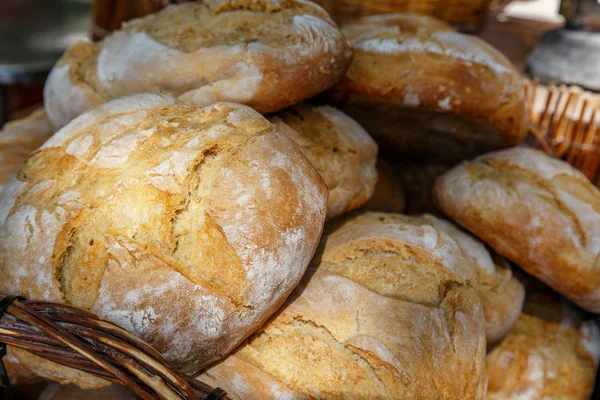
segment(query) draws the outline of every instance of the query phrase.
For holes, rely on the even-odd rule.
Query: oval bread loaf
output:
[[[9,180],[15,177],[27,155],[41,146],[55,132],[52,127],[43,108],[40,108],[27,117],[22,119],[6,123],[0,131],[0,193]]]
[[[322,254],[316,258],[298,287],[288,299],[285,307],[231,356],[204,372],[199,378],[209,384],[221,387],[234,399],[326,398],[331,399],[484,399],[486,380],[484,371],[485,339],[480,301],[470,283],[468,265],[456,243],[448,236],[429,225],[394,222],[342,228],[327,237]]]
[[[367,201],[373,193],[377,177],[375,166],[377,155],[377,146],[375,142],[361,126],[342,112],[330,106],[312,106],[305,104],[301,104],[286,109],[268,117],[271,122],[276,125],[281,132],[287,135],[299,145],[303,153],[324,179],[329,191],[328,204],[328,220],[359,207]]]
[[[222,102],[202,109],[178,104],[171,98],[148,94],[121,98],[84,114],[59,131],[27,160],[17,177],[0,196],[0,292],[71,304],[89,310],[129,330],[150,343],[177,368],[193,372],[225,355],[265,321],[298,283],[315,250],[325,221],[327,190],[321,178],[293,142],[259,114],[247,107]],[[72,370],[44,365],[48,377],[65,382],[82,380],[71,375]]]
[[[80,42],[69,48],[50,73],[44,92],[44,102],[50,118],[55,126],[61,127],[86,110],[114,98],[139,92],[168,93],[189,104],[207,105],[220,101],[229,101],[248,105],[262,113],[270,113],[300,102],[329,88],[339,80],[349,65],[352,53],[342,33],[321,7],[307,0],[198,0],[168,7],[155,14],[127,22],[118,30],[97,43]]]
[[[497,256],[493,258],[482,243],[450,222],[427,214],[420,216],[410,216],[395,214],[367,212],[344,219],[331,225],[335,230],[354,226],[384,224],[389,223],[405,223],[420,226],[431,226],[453,239],[462,252],[464,258],[468,265],[465,270],[469,275],[469,280],[475,280],[477,292],[481,299],[484,315],[487,343],[493,343],[503,338],[510,330],[521,313],[525,294],[523,286],[517,278],[513,277],[510,265],[502,258]],[[328,225],[326,232],[328,235],[331,229]]]
[[[549,289],[531,291],[528,284],[528,292],[524,311],[507,337],[486,356],[486,370],[488,377],[488,386],[487,399],[492,400],[520,399],[537,400],[555,399],[568,400],[585,400],[589,399],[593,389],[600,353],[600,335],[597,323],[551,293]]]
[[[437,180],[434,189],[434,200],[442,211],[474,233],[499,253],[587,310],[600,313],[600,191],[581,173],[566,162],[553,158],[540,151],[521,147],[488,154],[450,170]]]
[[[382,149],[420,160],[426,158],[435,163],[469,158],[489,150],[515,145],[521,142],[526,134],[527,121],[524,88],[520,75],[502,54],[478,38],[456,32],[446,24],[431,17],[408,14],[388,14],[362,18],[344,26],[343,31],[354,49],[355,57],[344,78],[329,93],[329,97],[346,113],[357,120],[378,142]]]

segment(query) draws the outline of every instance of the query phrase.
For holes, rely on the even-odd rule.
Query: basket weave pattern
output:
[[[214,389],[192,378],[171,369],[166,359],[150,346],[125,330],[86,311],[62,304],[33,301],[14,301],[7,307],[0,319],[0,342],[29,352],[47,360],[88,373],[113,383],[128,387],[144,400],[159,399],[179,400],[228,399],[222,389]]]
[[[600,97],[575,86],[551,86],[547,88],[539,85],[538,81],[526,81],[526,93],[531,125],[530,131],[535,139],[537,146],[555,157],[565,160],[586,175],[596,186],[600,186],[600,122]]]

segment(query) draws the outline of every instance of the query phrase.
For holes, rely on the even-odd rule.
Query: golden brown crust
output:
[[[330,106],[312,106],[304,104],[291,107],[268,117],[271,122],[276,125],[281,132],[289,136],[299,147],[324,180],[329,190],[328,205],[328,219],[334,218],[359,207],[367,201],[373,193],[377,175],[375,168],[377,153],[377,145],[364,129],[349,117],[340,111]]]
[[[489,353],[486,359],[486,370],[488,377],[488,389],[487,398],[491,400],[521,399],[540,400],[560,398],[562,400],[587,400],[593,389],[600,348],[600,335],[596,322],[586,318],[573,307],[565,304],[547,289],[545,293],[535,292],[528,293],[524,311],[507,337]]]
[[[307,99],[329,88],[340,79],[348,67],[352,53],[343,35],[324,10],[310,1],[298,0],[257,1],[251,0],[199,0],[168,7],[155,14],[131,21],[98,43],[79,43],[68,50],[50,74],[45,89],[45,105],[54,124],[61,127],[85,110],[110,99],[141,92],[168,93],[187,103],[202,106],[221,101],[229,101],[248,105],[262,113],[274,112]]]
[[[337,230],[354,226],[383,224],[390,223],[407,223],[419,226],[431,226],[449,236],[459,247],[467,263],[464,267],[463,275],[468,278],[477,289],[477,293],[481,299],[485,322],[486,337],[488,344],[502,339],[510,330],[520,315],[523,304],[525,293],[523,286],[512,274],[510,266],[505,260],[498,256],[492,257],[483,244],[450,222],[431,215],[410,216],[397,214],[366,212],[327,225],[324,235],[328,235]]]
[[[15,177],[26,157],[32,152],[41,146],[54,132],[43,108],[40,108],[27,117],[22,119],[6,123],[0,131],[0,192],[9,180]]]
[[[454,32],[446,25],[429,17],[418,17],[408,14],[368,17],[348,24],[343,29],[355,52],[353,61],[343,80],[330,91],[329,95],[342,109],[365,127],[380,143],[383,148],[410,156],[428,156],[434,161],[463,159],[493,149],[517,145],[526,135],[526,109],[523,85],[520,77],[508,60],[496,50],[478,38]]]
[[[456,167],[437,180],[434,190],[434,200],[442,211],[474,233],[501,255],[509,259],[528,272],[560,292],[585,309],[595,312],[600,312],[600,278],[598,260],[600,249],[600,191],[589,182],[586,177],[567,163],[549,156],[539,151],[525,148],[515,148],[486,155]]]
[[[86,113],[61,130],[27,160],[17,179],[12,181],[0,197],[0,293],[22,294],[28,298],[64,302],[89,310],[120,325],[152,344],[176,367],[190,372],[224,356],[260,325],[279,307],[287,295],[298,283],[315,250],[326,215],[326,185],[295,144],[259,114],[245,106],[222,103],[200,109],[175,103],[171,98],[148,94],[117,99]],[[51,375],[52,379],[74,380],[66,368],[61,369],[65,376]]]
[[[433,227],[392,222],[385,224],[351,226],[342,228],[325,238],[324,251],[287,301],[287,305],[234,354],[201,375],[199,379],[224,387],[234,399],[318,398],[345,399],[434,398],[441,399],[483,399],[486,381],[483,369],[485,341],[480,301],[463,273],[464,260],[456,243]]]

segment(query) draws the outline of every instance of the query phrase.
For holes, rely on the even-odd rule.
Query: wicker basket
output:
[[[555,157],[565,160],[585,174],[596,186],[600,186],[600,122],[600,96],[584,90],[575,86],[551,86],[547,87],[539,85],[538,81],[529,82],[525,83],[530,116],[532,139],[536,145]]]
[[[400,12],[424,14],[430,15],[452,24],[462,31],[473,32],[479,30],[485,21],[492,0],[314,0],[325,8],[337,22],[342,23],[359,17],[378,14]]]

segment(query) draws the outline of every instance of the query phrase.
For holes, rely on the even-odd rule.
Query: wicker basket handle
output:
[[[37,301],[27,301],[21,297],[9,296],[0,301],[0,351],[8,345],[21,349],[58,364],[77,369],[116,384],[126,386],[144,400],[158,399],[173,400],[179,399],[194,400],[230,400],[221,388],[215,389],[191,377],[173,370],[168,364],[167,360],[149,345],[127,331],[112,323],[104,320],[89,312],[62,304]],[[10,399],[12,394],[3,364],[1,368],[4,398]]]

